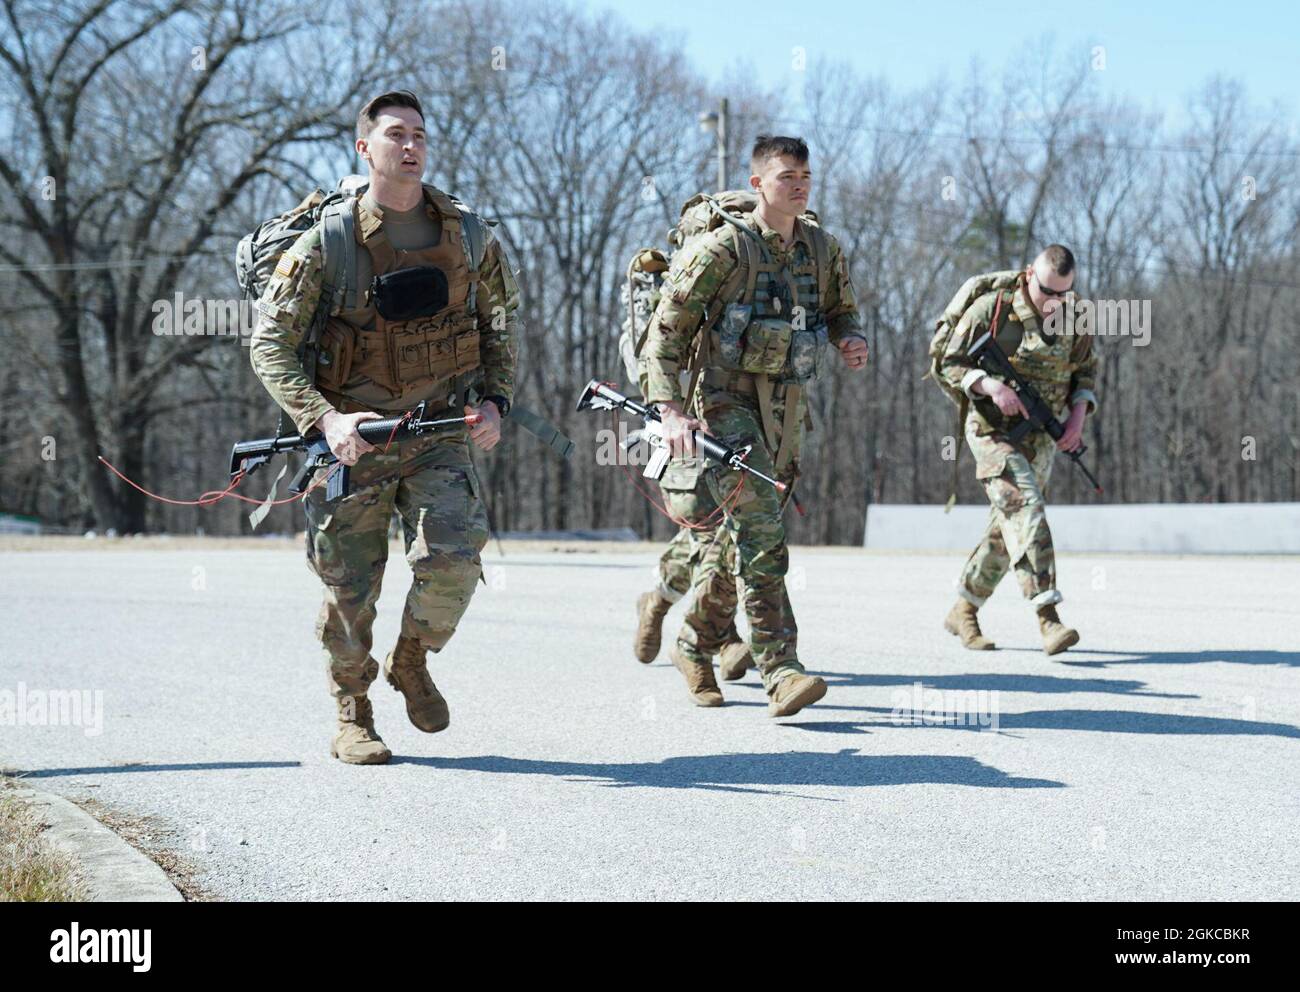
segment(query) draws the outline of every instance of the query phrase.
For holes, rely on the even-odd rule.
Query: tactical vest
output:
[[[1042,398],[1053,411],[1060,413],[1067,401],[1070,383],[1077,366],[1071,358],[1076,336],[1072,333],[1045,334],[1043,319],[1035,316],[1031,323],[1022,322],[1020,315],[1013,310],[1009,316],[1004,332],[998,333],[997,338],[1013,367],[1036,388]]]
[[[795,248],[791,253],[802,257],[787,264],[779,263],[756,229],[738,230],[735,237],[738,260],[734,284],[724,286],[719,298],[728,302],[723,312],[709,322],[710,344],[702,358],[704,367],[732,371],[762,372],[777,381],[806,380],[815,374],[808,370],[791,368],[807,338],[815,338],[823,354],[828,336],[822,314],[829,275],[829,247],[825,233],[815,224],[801,221],[806,238],[806,252]],[[764,321],[772,321],[771,328],[794,321],[797,307],[803,309],[799,322],[803,330],[778,334],[765,333]]]
[[[358,202],[356,207],[355,240],[369,252],[374,277],[407,268],[430,266],[440,269],[447,277],[447,305],[433,316],[390,322],[374,311],[374,331],[363,330],[337,315],[328,318],[322,344],[322,354],[330,359],[318,369],[318,386],[326,399],[341,410],[351,406],[344,390],[349,379],[358,374],[392,393],[394,398],[415,390],[433,391],[435,386],[476,369],[480,364],[476,290],[480,272],[470,266],[462,240],[462,215],[448,195],[425,185],[425,200],[439,215],[442,233],[438,245],[417,251],[396,250],[384,233],[381,218]],[[371,306],[370,294],[367,289],[364,305]]]
[[[777,471],[782,472],[795,453],[802,406],[802,384],[822,373],[829,349],[828,329],[822,317],[829,278],[829,244],[826,233],[816,224],[801,220],[806,239],[806,252],[790,251],[796,257],[786,264],[778,261],[756,228],[736,223],[737,267],[718,295],[719,301],[731,301],[716,312],[707,315],[702,340],[692,362],[692,379],[685,398],[689,407],[700,370],[708,383],[754,395],[759,408],[761,425]],[[779,386],[785,389],[785,410],[782,424],[777,424],[772,404],[773,390]],[[797,330],[790,325],[801,306]]]

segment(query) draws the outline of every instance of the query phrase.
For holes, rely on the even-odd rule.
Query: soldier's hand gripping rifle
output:
[[[313,431],[304,436],[298,434],[238,442],[232,447],[230,473],[232,480],[242,472],[246,477],[278,453],[296,450],[307,452],[304,464],[290,485],[290,491],[296,495],[303,492],[312,476],[320,469],[333,465],[337,461],[321,431]],[[356,427],[357,433],[370,444],[381,446],[392,440],[416,437],[442,429],[477,424],[481,418],[480,414],[439,419],[424,419],[425,403],[402,416],[361,422]],[[326,499],[332,501],[347,495],[349,487],[349,468],[345,465],[331,474],[326,485]]]
[[[985,372],[1003,378],[1018,395],[1028,415],[1006,433],[1012,444],[1019,444],[1033,429],[1043,429],[1056,442],[1064,435],[1065,428],[1034,387],[1020,375],[996,341],[990,330],[973,343],[967,353]],[[1088,448],[1081,442],[1074,450],[1065,452],[1093,486],[1096,493],[1102,495],[1103,489],[1080,458]]]
[[[657,480],[661,478],[671,457],[671,451],[662,431],[662,421],[659,411],[620,394],[610,385],[594,379],[588,383],[579,400],[576,410],[625,410],[641,418],[646,425],[640,436],[655,450],[643,473],[645,477]],[[787,485],[750,466],[745,460],[752,447],[748,445],[733,449],[702,430],[693,432],[696,450],[708,458],[732,468],[745,472],[774,486],[778,492],[785,492]]]

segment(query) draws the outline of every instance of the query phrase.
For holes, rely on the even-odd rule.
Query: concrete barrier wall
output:
[[[1089,506],[1071,505],[1049,506],[1048,517],[1056,547],[1062,551],[1104,551],[1170,553],[1300,553],[1300,503],[1231,503],[1223,504],[1138,504]],[[890,505],[869,506],[864,546],[871,549],[925,550],[969,550],[974,546],[988,520],[988,505],[957,505],[946,515],[942,506]]]

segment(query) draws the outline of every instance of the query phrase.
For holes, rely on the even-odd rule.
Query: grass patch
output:
[[[45,828],[26,803],[17,798],[14,788],[8,780],[0,779],[0,902],[60,902],[83,901],[88,897],[77,867],[71,860],[47,844],[41,836]]]

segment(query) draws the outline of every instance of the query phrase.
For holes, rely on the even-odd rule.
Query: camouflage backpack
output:
[[[349,176],[340,182],[338,188],[328,193],[318,188],[291,210],[267,220],[239,241],[235,254],[236,277],[245,298],[255,303],[260,299],[282,255],[304,233],[318,223],[322,224],[322,253],[324,284],[330,292],[322,292],[322,309],[325,313],[356,300],[357,288],[345,285],[355,268],[354,200],[364,188],[365,182],[360,176]],[[319,331],[319,321],[313,321],[313,331]]]
[[[645,362],[641,355],[648,333],[650,320],[658,304],[661,290],[669,265],[668,257],[658,248],[644,248],[635,253],[628,265],[625,282],[620,293],[620,301],[627,312],[619,342],[619,351],[629,383],[637,384],[643,396],[647,393]]]
[[[748,190],[731,190],[715,194],[699,193],[692,197],[683,205],[678,224],[668,232],[668,240],[678,249],[686,247],[708,231],[718,229],[724,222],[736,225],[740,215],[752,212],[757,207],[757,194]],[[819,219],[814,211],[806,210],[802,218],[819,226]],[[745,231],[752,234],[749,229],[741,227]]]
[[[932,378],[950,400],[964,410],[967,399],[960,390],[952,388],[939,374],[939,365],[946,353],[951,337],[962,317],[975,301],[990,292],[1016,288],[1020,274],[1020,270],[1001,270],[974,276],[965,281],[935,323],[935,327],[928,350],[929,360],[929,369],[923,378]]]

